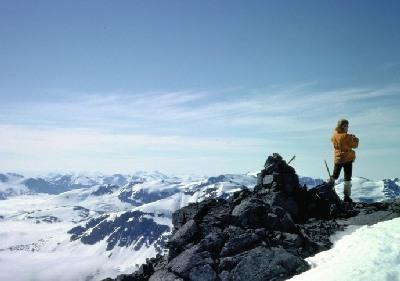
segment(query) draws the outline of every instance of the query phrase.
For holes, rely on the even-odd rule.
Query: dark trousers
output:
[[[351,181],[352,173],[352,165],[353,161],[352,161],[341,164],[336,164],[335,162],[334,168],[333,175],[332,175],[335,180],[338,179],[342,168],[344,169],[344,180],[347,181]]]

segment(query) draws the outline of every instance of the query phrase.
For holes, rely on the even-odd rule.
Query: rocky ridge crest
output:
[[[178,281],[197,280],[201,281],[284,280],[311,268],[304,259],[321,251],[327,250],[333,245],[328,238],[337,231],[342,230],[348,225],[360,225],[371,224],[400,216],[400,202],[395,200],[372,204],[358,203],[352,206],[343,203],[329,184],[325,183],[310,190],[300,185],[298,177],[294,169],[286,163],[278,153],[269,156],[262,171],[258,174],[258,183],[252,191],[245,189],[235,193],[230,199],[211,199],[184,207],[173,214],[174,233],[167,245],[169,251],[167,256],[161,256],[151,259],[136,272],[132,274],[119,276],[114,280],[123,281],[139,280],[162,281]]]

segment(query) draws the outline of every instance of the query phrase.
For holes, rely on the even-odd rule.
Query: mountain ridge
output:
[[[189,205],[176,211],[173,215],[174,230],[168,244],[167,255],[150,260],[135,273],[119,276],[115,279],[105,280],[132,281],[206,280],[215,281],[248,280],[285,280],[310,268],[304,259],[319,252],[329,249],[332,245],[330,236],[340,230],[344,230],[347,225],[367,225],[395,218],[400,217],[400,199],[379,203],[357,203],[353,206],[340,200],[331,184],[325,183],[313,189],[308,190],[302,187],[293,168],[287,165],[277,153],[268,158],[265,167],[260,174],[258,182],[252,191],[246,189],[236,192],[228,199],[209,199]]]
[[[4,254],[5,261],[9,260],[11,255],[32,248],[39,254],[48,251],[49,257],[63,251],[67,253],[81,252],[89,257],[92,251],[97,251],[99,258],[97,264],[71,279],[76,280],[86,275],[99,279],[137,270],[146,259],[164,252],[166,239],[172,235],[172,213],[188,204],[214,198],[227,199],[247,186],[251,191],[257,180],[254,174],[227,174],[210,177],[188,177],[166,176],[161,173],[146,177],[146,173],[142,172],[133,176],[117,174],[104,185],[97,175],[88,180],[83,176],[87,183],[93,182],[93,185],[73,189],[57,194],[34,193],[24,188],[25,194],[7,196],[0,201],[1,208],[0,219],[4,229],[11,229],[2,233],[5,242],[0,244],[0,259]],[[123,232],[130,218],[140,230],[146,224],[139,221],[140,216],[154,222],[147,221],[151,228],[157,229],[161,227],[163,231],[155,235],[142,233],[142,239],[132,231]],[[53,179],[41,177],[49,183],[60,183],[83,184],[85,181],[74,181],[72,177],[64,177],[60,175],[53,175]],[[300,183],[310,188],[323,181],[306,177],[299,177]],[[12,231],[17,225],[26,226],[26,232],[33,238],[27,242],[22,233]],[[86,230],[72,239],[73,232],[67,232],[79,226]],[[21,175],[11,176],[16,186],[26,178]],[[77,257],[75,261],[70,261],[71,266],[77,266],[81,257]],[[96,224],[91,226],[89,221],[103,218]],[[123,186],[114,183],[113,178],[117,181],[126,182]],[[380,200],[386,198],[385,193],[380,192]],[[340,193],[341,183],[339,181],[336,189]],[[21,242],[12,242],[20,235]],[[1,182],[2,187],[7,186],[7,182]],[[48,230],[44,232],[35,225]],[[385,185],[378,185],[383,189]],[[117,220],[121,216],[126,218]],[[54,273],[58,273],[55,266]],[[358,192],[355,186],[355,195]],[[89,234],[94,230],[93,236]],[[32,268],[32,273],[37,272]],[[121,200],[122,197],[129,200]],[[117,235],[112,235],[114,231]],[[27,263],[31,262],[28,258]]]

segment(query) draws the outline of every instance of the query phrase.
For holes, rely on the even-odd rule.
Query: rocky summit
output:
[[[285,280],[310,268],[305,258],[330,248],[332,244],[329,239],[331,235],[349,225],[362,225],[375,223],[400,216],[400,201],[395,200],[372,204],[360,203],[350,204],[342,202],[331,184],[323,183],[312,189],[300,185],[296,172],[279,154],[275,153],[267,159],[263,169],[258,175],[258,182],[253,190],[244,189],[235,193],[228,199],[209,199],[195,204],[191,204],[173,213],[174,232],[167,245],[169,253],[165,256],[158,256],[149,260],[136,273],[118,276],[115,280],[121,281],[142,280],[158,281],[189,280],[197,281]]]

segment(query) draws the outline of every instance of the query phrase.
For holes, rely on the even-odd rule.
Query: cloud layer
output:
[[[25,103],[5,102],[0,115],[0,153],[6,160],[0,168],[10,170],[36,168],[40,170],[58,169],[81,170],[106,170],[159,169],[171,172],[200,172],[211,173],[257,169],[266,155],[276,151],[288,156],[295,154],[302,157],[298,164],[306,165],[314,161],[332,157],[329,139],[338,118],[347,117],[350,121],[350,130],[361,137],[360,155],[372,155],[379,150],[389,161],[400,151],[398,141],[400,134],[399,124],[400,86],[394,85],[378,88],[345,88],[327,91],[319,89],[312,83],[287,87],[277,86],[258,90],[230,89],[218,91],[151,92],[142,94],[134,94],[125,92],[105,93],[82,93],[71,98]],[[367,164],[362,172],[371,173],[377,168]],[[316,176],[319,172],[315,169],[302,169],[306,173]]]

